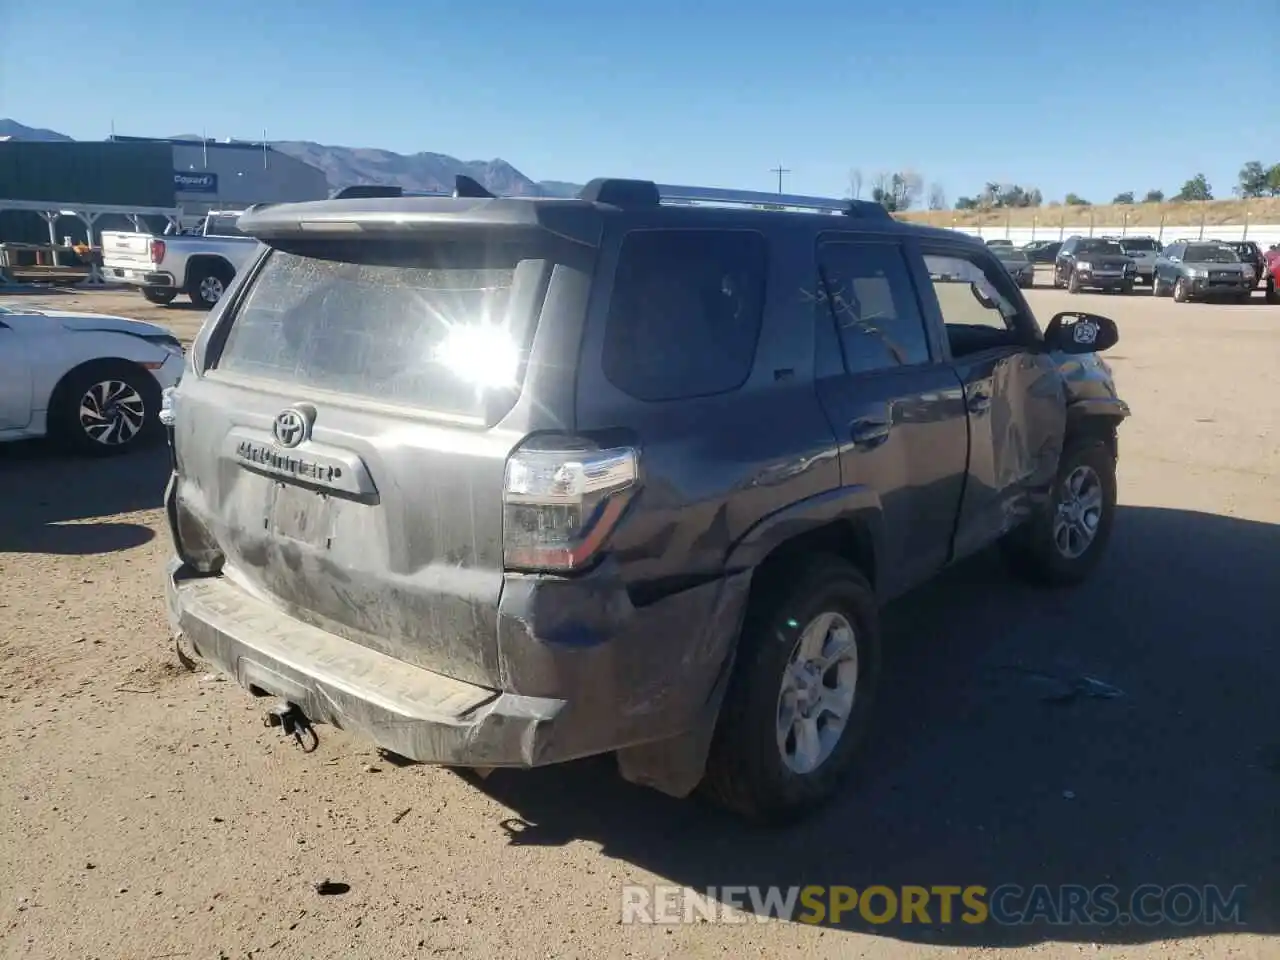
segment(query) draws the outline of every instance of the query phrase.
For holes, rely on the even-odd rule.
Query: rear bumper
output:
[[[140,287],[170,289],[177,289],[176,281],[170,273],[127,266],[115,266],[106,263],[102,269],[103,276],[107,280]]]
[[[256,695],[277,697],[297,704],[311,720],[358,732],[383,748],[418,762],[477,767],[538,766],[676,737],[697,728],[727,663],[738,621],[745,597],[749,577],[741,576],[698,587],[646,609],[653,612],[615,624],[608,639],[595,645],[561,644],[529,635],[519,644],[525,655],[511,658],[507,668],[535,678],[534,685],[561,687],[562,696],[530,696],[462,681],[414,665],[303,622],[251,594],[225,576],[198,577],[177,558],[168,567],[166,595],[170,624],[200,658]],[[537,603],[524,608],[530,623],[538,623]],[[711,624],[703,636],[689,627],[700,620]]]

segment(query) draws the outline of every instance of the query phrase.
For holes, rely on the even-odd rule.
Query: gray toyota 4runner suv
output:
[[[1114,520],[1117,426],[1129,414],[1097,352],[1117,341],[1115,324],[1093,314],[1059,314],[1043,333],[999,258],[959,233],[895,222],[875,204],[596,180],[575,199],[494,198],[471,184],[451,198],[358,198],[258,207],[238,221],[263,246],[203,325],[169,409],[174,472],[165,497],[177,556],[168,568],[167,603],[182,655],[205,660],[273,704],[286,729],[329,721],[409,759],[462,767],[531,767],[612,751],[625,778],[680,797],[701,790],[750,819],[776,822],[800,815],[834,793],[868,731],[881,665],[879,606],[997,540],[1017,572],[1049,585],[1081,581],[1102,555]]]

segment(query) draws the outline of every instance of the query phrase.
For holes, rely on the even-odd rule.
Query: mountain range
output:
[[[325,145],[309,141],[269,141],[271,148],[311,164],[324,172],[332,188],[364,183],[398,185],[409,191],[452,190],[456,174],[468,175],[497,194],[511,196],[574,196],[582,188],[578,185],[561,181],[534,181],[504,159],[465,161],[445,154],[426,152],[405,155],[382,149]],[[10,119],[0,119],[0,139],[70,142],[73,138],[52,130],[29,127]],[[181,134],[168,139],[201,140],[197,134]]]

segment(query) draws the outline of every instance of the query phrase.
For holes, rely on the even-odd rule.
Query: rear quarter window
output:
[[[602,354],[603,372],[610,382],[638,400],[661,401],[732,392],[745,382],[753,365],[762,316],[768,247],[764,236],[753,231],[656,229],[632,231],[623,240],[612,291]]]
[[[518,375],[535,319],[536,304],[507,309],[517,271],[533,252],[516,244],[407,243],[304,241],[271,250],[235,313],[215,367],[223,371],[457,415],[481,416],[487,390],[519,388]]]

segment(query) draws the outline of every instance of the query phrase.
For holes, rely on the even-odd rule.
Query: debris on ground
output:
[[[1015,665],[1003,668],[1023,675],[1033,684],[1042,688],[1040,699],[1044,702],[1059,704],[1069,704],[1081,699],[1116,699],[1125,696],[1123,691],[1112,685],[1091,676],[1083,675],[1067,677],[1030,669]]]

